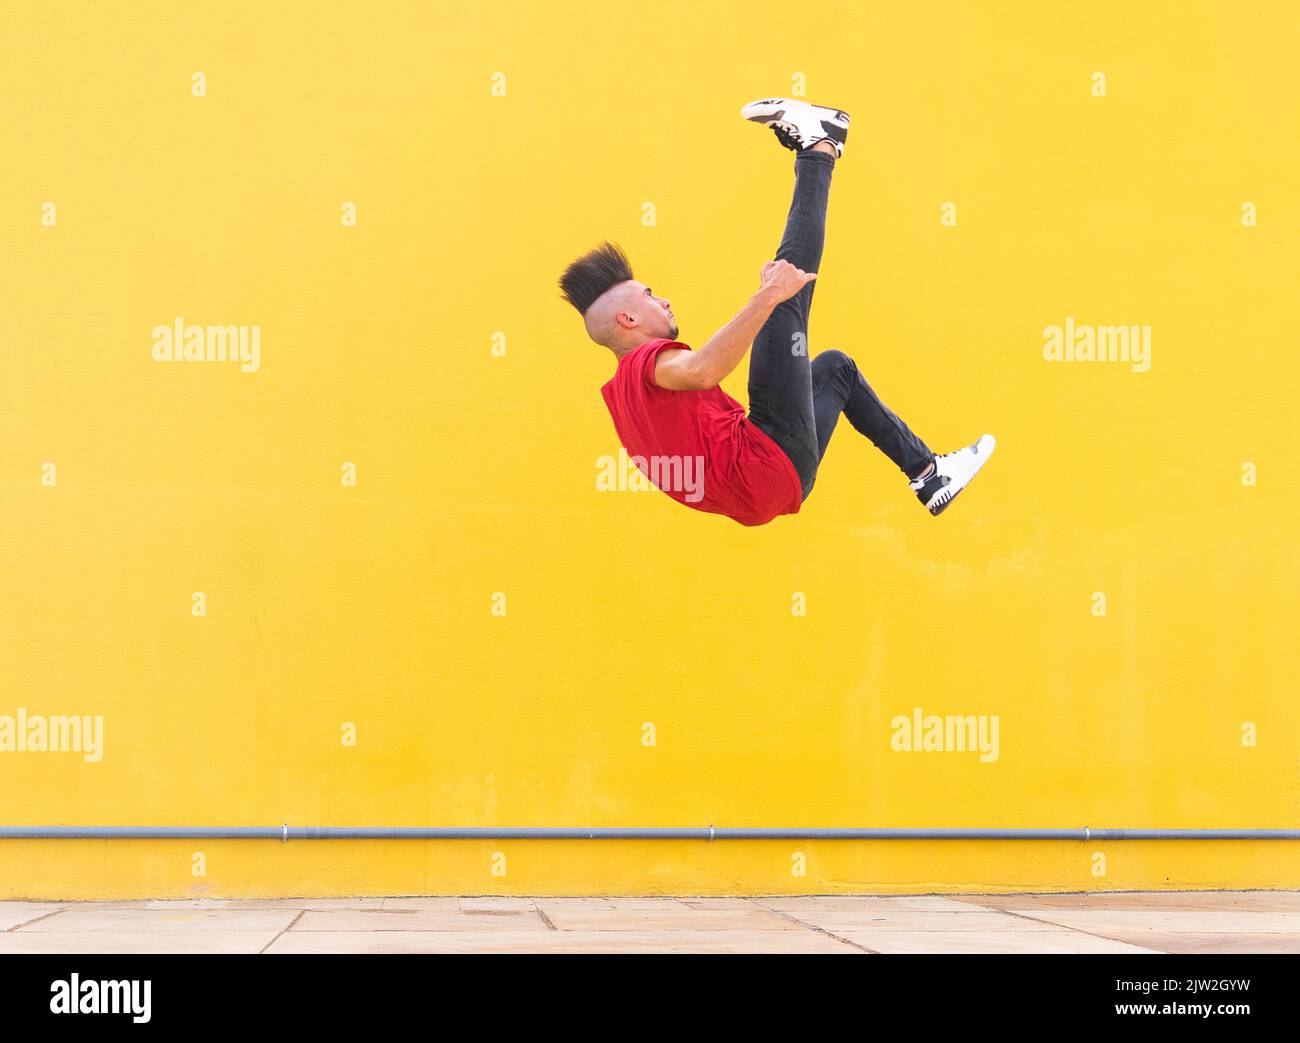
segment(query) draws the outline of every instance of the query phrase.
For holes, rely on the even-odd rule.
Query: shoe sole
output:
[[[978,455],[974,466],[957,488],[937,509],[926,507],[933,516],[937,516],[943,513],[970,484],[978,473],[991,457],[996,449],[996,439],[991,435],[986,435],[977,440],[977,445],[987,440],[987,449]],[[941,491],[937,496],[943,496]]]

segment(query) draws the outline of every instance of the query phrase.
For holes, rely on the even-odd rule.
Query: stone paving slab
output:
[[[852,911],[835,909],[827,911],[812,910],[786,913],[792,919],[839,935],[868,929],[894,932],[915,931],[928,933],[984,931],[997,934],[1059,932],[1068,925],[1028,919],[993,911],[951,912],[934,912],[907,910],[885,912],[875,909]]]
[[[1252,953],[1271,954],[1300,954],[1300,934],[1234,934],[1187,932],[1176,933],[1115,931],[1110,933],[1111,937],[1167,953],[1204,954],[1248,954]]]
[[[243,931],[276,932],[286,929],[300,913],[293,910],[267,909],[244,910],[148,909],[144,908],[79,910],[74,905],[14,930],[15,934],[53,933],[57,934],[124,931],[199,933],[210,931]]]
[[[213,930],[198,932],[131,930],[101,930],[60,932],[0,932],[0,954],[204,954],[257,954],[275,940],[279,931]]]
[[[64,907],[62,904],[46,903],[0,902],[0,932],[8,931],[23,924],[57,911]]]
[[[0,902],[0,953],[106,953],[557,952],[970,953],[1251,953],[1300,953],[1300,892],[1083,893],[1068,895],[924,895],[556,897],[467,896],[169,900],[93,902]]]
[[[958,901],[988,908],[1015,909],[1068,909],[1206,911],[1223,911],[1300,912],[1300,892],[1225,891],[1221,892],[1175,892],[1109,893],[1054,895],[967,895],[958,897]]]
[[[1046,923],[1109,936],[1112,931],[1164,932],[1193,932],[1223,934],[1277,933],[1300,934],[1300,912],[1290,911],[1265,913],[1253,912],[1154,910],[1130,909],[1120,910],[1093,909],[1077,910],[1058,910],[1033,909],[1007,910]]]
[[[965,931],[959,930],[932,932],[913,930],[849,931],[839,936],[878,954],[960,953],[1036,954],[1151,953],[1157,950],[1106,938],[1100,938],[1068,930],[1040,932]]]
[[[474,932],[517,931],[531,929],[542,931],[549,929],[535,910],[505,910],[488,913],[436,908],[426,909],[368,911],[364,910],[306,911],[293,925],[293,931],[300,933],[316,931],[381,932],[407,931],[426,932],[441,931]]]
[[[624,930],[515,932],[285,932],[268,948],[267,953],[531,953],[820,953],[861,954],[861,948],[813,932],[771,931],[702,931],[654,929],[637,931]]]
[[[674,907],[642,908],[617,907],[605,910],[586,910],[555,907],[540,899],[538,905],[555,928],[561,931],[641,931],[653,929],[707,931],[797,931],[802,929],[790,920],[768,910],[757,908],[695,909],[678,902]]]

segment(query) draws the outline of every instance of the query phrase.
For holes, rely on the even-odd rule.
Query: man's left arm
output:
[[[762,269],[760,288],[737,314],[696,351],[663,352],[656,360],[655,384],[668,390],[706,390],[717,386],[739,363],[777,305],[793,296],[816,277],[816,273],[806,273],[784,260],[768,261]]]

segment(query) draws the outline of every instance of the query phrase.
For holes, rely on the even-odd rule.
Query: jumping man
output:
[[[626,255],[608,242],[569,265],[559,282],[565,298],[583,317],[589,338],[613,351],[618,367],[601,391],[623,445],[644,472],[647,461],[681,461],[702,461],[702,476],[687,489],[662,477],[671,467],[656,467],[658,487],[680,503],[752,526],[798,511],[812,490],[818,469],[841,413],[901,470],[930,514],[939,515],[970,482],[996,448],[989,433],[963,449],[936,456],[908,426],[881,402],[849,356],[833,349],[809,358],[807,335],[811,302],[822,252],[831,175],[844,150],[850,119],[843,111],[788,99],[767,99],[744,106],[742,117],[772,129],[783,146],[796,152],[794,192],[777,258],[762,265],[760,288],[734,317],[696,350],[677,340],[678,329],[669,301],[635,279]],[[740,362],[752,343],[748,414],[719,384]]]

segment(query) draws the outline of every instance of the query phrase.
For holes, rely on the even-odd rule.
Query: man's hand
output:
[[[806,273],[786,260],[772,260],[765,263],[761,272],[761,291],[770,294],[774,303],[780,303],[794,296],[806,285],[817,277],[816,273]]]
[[[785,260],[770,260],[762,266],[760,288],[734,318],[718,331],[697,352],[681,349],[664,350],[656,358],[654,382],[665,390],[707,390],[717,386],[740,362],[755,337],[775,308],[816,278],[816,273],[806,273]]]

